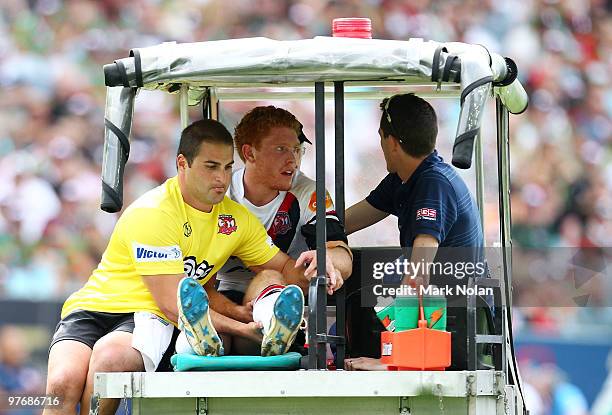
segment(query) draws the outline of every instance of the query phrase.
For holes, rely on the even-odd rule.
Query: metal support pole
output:
[[[512,250],[511,227],[510,180],[509,124],[509,111],[503,104],[500,98],[496,98],[496,104],[498,159],[499,201],[500,231],[502,248],[503,286],[505,299],[503,332],[505,344],[502,348],[504,371],[510,384],[516,385],[520,401],[524,403],[520,374],[515,354],[512,329]]]
[[[477,345],[476,341],[477,331],[477,311],[475,294],[470,294],[466,299],[467,334],[468,370],[477,370],[478,366]],[[483,158],[482,135],[479,131],[475,139],[475,161],[476,183],[476,197],[479,213],[481,226],[484,236],[484,165]],[[474,285],[475,281],[470,277],[469,285]]]
[[[468,294],[466,298],[466,339],[467,345],[466,350],[468,355],[467,358],[467,370],[474,371],[478,369],[477,345],[476,341],[477,331],[477,319],[476,298],[476,294]],[[471,290],[475,284],[474,278],[468,278],[468,285]]]
[[[315,82],[315,140],[316,162],[316,221],[317,277],[311,280],[309,292],[309,369],[326,369],[326,342],[324,338],[327,332],[326,315],[326,308],[327,302],[326,289],[326,214],[325,201],[326,197],[325,180],[325,129],[324,82]]]
[[[508,128],[508,111],[503,106],[501,100],[497,97],[496,102],[498,176],[499,205],[501,256],[502,266],[500,279],[502,294],[502,308],[504,321],[502,321],[502,333],[506,340],[509,333],[506,332],[507,322],[510,317],[511,305],[511,285],[510,264],[508,256],[508,250],[511,243],[509,223],[510,218],[509,183],[509,169],[505,145]],[[502,347],[502,369],[508,378],[507,367],[508,359],[512,357],[507,355],[508,350],[507,342]]]
[[[188,97],[188,84],[184,83],[180,86],[179,99],[180,113],[181,125],[182,129],[186,128],[189,124],[189,120]]]
[[[202,106],[202,115],[203,119],[210,119],[211,117],[211,107],[210,88],[206,88],[204,95],[204,96],[201,102]]]
[[[507,280],[509,292],[508,300],[510,305],[512,304],[511,288],[512,290],[511,258],[510,251],[512,247],[511,230],[511,214],[510,191],[510,171],[509,138],[509,111],[504,107],[499,98],[496,101],[498,148],[498,165],[500,202],[499,207],[501,244],[504,249],[503,253],[507,262]]]
[[[215,120],[219,120],[219,100],[217,95],[217,91],[215,87],[210,87],[210,118]]]
[[[344,156],[344,83],[340,81],[334,82],[335,116],[335,207],[337,215],[342,224],[344,224],[345,202],[345,197]],[[346,299],[346,291],[344,286],[335,293],[336,301],[336,336],[345,337]],[[336,345],[336,369],[344,369],[345,347],[345,343]]]
[[[476,182],[476,195],[477,203],[480,215],[481,227],[484,235],[485,234],[484,211],[484,167],[483,150],[482,135],[480,131],[479,131],[476,137],[475,144],[475,160]]]
[[[335,206],[338,218],[344,224],[345,206],[345,186],[344,163],[344,87],[343,82],[334,82],[335,114]]]

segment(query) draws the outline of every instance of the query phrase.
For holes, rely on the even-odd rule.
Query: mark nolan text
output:
[[[473,295],[488,296],[493,295],[493,288],[489,287],[481,287],[477,285],[470,287],[466,285],[459,285],[438,287],[433,285],[430,285],[426,287],[419,287],[421,290],[421,295],[445,296],[462,295]],[[384,286],[379,284],[373,286],[373,293],[377,296],[396,296],[417,295],[417,289],[408,285],[393,286]]]

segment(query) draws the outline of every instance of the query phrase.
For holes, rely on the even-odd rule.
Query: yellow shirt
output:
[[[230,256],[237,256],[247,265],[260,265],[270,260],[279,250],[272,242],[258,219],[243,206],[226,197],[208,213],[197,210],[184,202],[179,187],[177,177],[173,177],[160,186],[146,193],[130,205],[118,220],[107,247],[98,266],[93,272],[85,286],[70,296],[63,305],[62,318],[76,310],[83,310],[122,313],[149,311],[165,318],[140,276],[184,273],[204,284],[220,269]]]

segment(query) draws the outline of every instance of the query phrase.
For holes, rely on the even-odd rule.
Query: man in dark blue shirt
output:
[[[400,235],[400,245],[406,249],[404,256],[413,263],[436,264],[440,267],[422,267],[417,275],[404,275],[402,283],[426,287],[430,282],[438,286],[455,285],[467,276],[480,278],[484,273],[483,250],[483,235],[477,206],[465,183],[451,166],[444,162],[435,149],[438,128],[435,111],[428,102],[412,94],[404,94],[385,99],[381,104],[382,113],[379,131],[381,145],[389,173],[369,196],[346,211],[346,232],[349,234],[374,224],[391,214],[397,216]],[[347,362],[348,368],[365,369],[372,368],[357,365]]]
[[[371,206],[383,212],[397,216],[400,233],[400,244],[404,247],[411,247],[419,235],[430,235],[438,241],[440,247],[481,247],[483,238],[477,208],[466,185],[450,165],[445,163],[435,150],[423,158],[415,170],[404,181],[397,172],[389,173],[383,180],[365,199]]]
[[[437,130],[437,121],[434,109],[424,100],[412,94],[404,94],[385,99],[381,105],[382,113],[379,131],[381,145],[389,173],[367,198],[346,210],[346,229],[348,234],[372,225],[391,214],[397,216],[400,235],[400,246],[412,249],[411,261],[428,258],[414,258],[419,249],[427,257],[437,254],[435,262],[442,262],[452,258],[454,264],[459,259],[476,265],[482,258],[483,237],[479,214],[475,201],[463,180],[451,166],[444,162],[435,149]],[[451,282],[458,279],[443,272],[436,272],[440,278],[436,284]],[[479,276],[475,268],[470,274]]]

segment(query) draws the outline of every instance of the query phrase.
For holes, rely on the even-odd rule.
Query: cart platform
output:
[[[359,372],[315,370],[294,371],[267,371],[152,373],[96,373],[94,388],[94,399],[113,398],[131,398],[132,414],[239,414],[357,414],[461,414],[480,415],[522,413],[513,385],[506,385],[503,372],[490,370],[468,371],[441,371]]]

